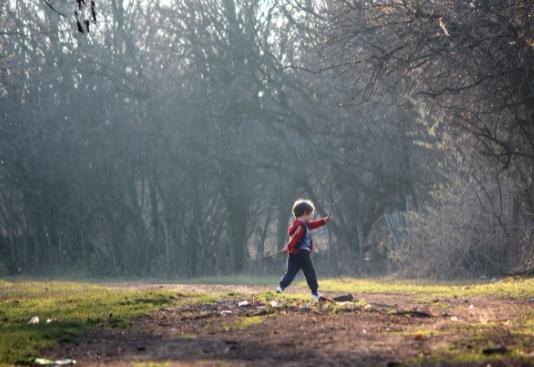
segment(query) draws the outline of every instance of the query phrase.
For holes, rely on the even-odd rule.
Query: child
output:
[[[314,300],[318,301],[320,297],[316,274],[310,256],[313,246],[311,234],[311,230],[321,227],[329,222],[329,217],[321,218],[317,220],[312,220],[312,215],[315,209],[313,203],[307,200],[299,199],[293,205],[292,211],[295,218],[288,229],[288,234],[290,239],[283,249],[288,255],[287,271],[280,281],[279,285],[276,290],[279,293],[289,286],[300,269],[302,269]]]

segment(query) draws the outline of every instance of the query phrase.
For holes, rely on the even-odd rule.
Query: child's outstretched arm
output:
[[[311,220],[307,222],[308,228],[311,229],[316,229],[321,227],[325,225],[330,221],[330,217],[328,216],[326,217],[320,218],[316,220]]]

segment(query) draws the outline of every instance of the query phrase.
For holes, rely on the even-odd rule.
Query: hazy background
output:
[[[285,263],[282,255],[236,270],[232,264],[278,251],[284,246],[292,202],[300,196],[313,199],[320,215],[332,215],[332,223],[315,233],[315,262],[321,274],[343,275],[395,274],[430,277],[488,277],[534,270],[534,5],[531,1],[329,0],[175,0],[95,0],[96,25],[91,16],[89,2],[80,10],[75,2],[44,0],[11,0],[0,3],[0,274],[159,277],[195,277],[237,273],[280,274]],[[73,11],[78,10],[82,34]]]

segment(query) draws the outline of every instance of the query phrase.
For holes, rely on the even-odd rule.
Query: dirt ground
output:
[[[122,366],[131,365],[212,366],[379,366],[415,365],[430,366],[534,366],[534,339],[531,332],[521,332],[513,329],[534,307],[528,300],[484,298],[422,299],[416,296],[384,294],[355,294],[356,301],[336,304],[296,301],[282,304],[261,303],[253,296],[270,288],[259,286],[177,285],[122,283],[121,287],[174,289],[178,292],[221,292],[226,295],[216,302],[210,301],[161,309],[150,316],[137,319],[127,329],[113,329],[103,328],[82,336],[76,343],[64,344],[47,351],[48,356],[58,358],[68,356],[76,359],[81,366],[100,365]],[[484,356],[483,348],[505,346],[509,352]],[[238,302],[247,300],[249,305],[239,307]],[[513,353],[513,349],[520,349],[522,354]],[[306,292],[295,288],[291,292]]]

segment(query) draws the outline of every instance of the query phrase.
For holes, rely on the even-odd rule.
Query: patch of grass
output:
[[[529,313],[522,315],[522,317],[513,324],[513,333],[519,335],[530,337],[534,337],[534,311],[530,311]]]
[[[139,362],[132,365],[135,367],[170,367],[172,363],[168,362]]]
[[[520,298],[532,296],[534,293],[534,279],[504,279],[492,282],[491,281],[481,282],[477,281],[468,283],[448,282],[434,282],[422,280],[400,280],[388,278],[371,279],[338,278],[340,279],[321,279],[320,284],[321,290],[330,291],[352,293],[370,293],[405,294],[447,298],[483,296]],[[304,282],[299,284],[304,286]]]
[[[267,304],[272,301],[276,301],[279,305],[288,304],[292,302],[299,301],[299,302],[306,301],[310,301],[311,299],[309,295],[300,294],[284,293],[279,294],[275,292],[269,291],[261,292],[255,295],[255,299],[262,303]]]
[[[253,298],[267,305],[274,300],[281,306],[290,305],[298,306],[312,301],[306,291],[300,294],[284,293],[280,294],[270,291],[261,292],[253,296],[234,292],[223,292],[180,294],[172,290],[160,289],[122,289],[118,287],[108,287],[87,283],[60,281],[0,281],[0,364],[12,364],[18,361],[25,361],[34,356],[38,348],[51,346],[59,342],[68,342],[74,340],[81,333],[96,327],[108,327],[123,328],[129,326],[133,318],[147,314],[163,307],[184,303],[215,303],[225,298]],[[485,296],[522,298],[534,295],[534,279],[504,280],[493,282],[453,283],[383,279],[324,279],[320,281],[322,290],[349,293],[361,293],[410,294],[423,299]],[[514,343],[509,345],[511,350],[506,356],[521,359],[530,350],[526,346],[534,335],[534,311],[506,325],[489,323],[454,327],[438,333],[465,333],[475,349],[471,350],[458,345],[452,350],[445,350],[437,357],[447,360],[453,358],[469,360],[479,356],[478,350],[482,347],[488,332],[498,329],[513,337]],[[276,284],[276,278],[227,277],[223,278],[202,278],[188,281],[195,283],[211,281],[215,284]],[[251,317],[241,317],[223,325],[224,330],[239,330],[263,323],[265,317],[255,316]],[[342,312],[347,308],[364,307],[366,303],[362,300],[351,304],[327,306],[334,312]],[[439,331],[415,330],[406,332],[407,337],[418,334],[429,335]],[[39,316],[41,323],[34,325],[26,324],[32,316]],[[483,362],[490,361],[495,357],[483,356]]]
[[[191,362],[191,366],[205,367],[209,366],[210,367],[228,367],[232,366],[231,362],[211,360],[212,359],[204,361],[199,361]],[[134,367],[169,367],[175,364],[174,363],[168,362],[157,362],[151,361],[149,362],[138,362],[133,364]]]
[[[238,298],[242,298],[246,296],[242,293],[241,292],[237,292],[231,291],[232,292],[227,292],[226,295],[227,297]]]
[[[258,316],[252,316],[250,317],[246,317],[241,319],[239,323],[236,324],[237,328],[241,329],[248,328],[248,327],[260,324],[264,321],[264,317]]]
[[[197,336],[195,334],[183,333],[179,336],[184,340],[193,340],[197,338]]]
[[[532,358],[529,354],[525,353],[521,348],[514,348],[505,353],[487,355],[483,354],[481,348],[474,348],[468,351],[464,350],[447,350],[445,349],[433,352],[433,354],[429,356],[419,356],[407,361],[403,361],[403,366],[440,365],[469,365],[486,366],[489,364],[501,361],[505,363],[505,365],[530,365]]]
[[[222,298],[222,294],[216,293],[196,293],[194,298],[189,301],[190,304],[204,304],[204,303],[208,304],[216,303]]]
[[[232,322],[227,323],[223,323],[222,328],[224,331],[228,331],[245,329],[252,326],[260,324],[264,322],[265,317],[259,316],[251,316],[249,317],[241,317],[238,319]]]
[[[505,354],[486,355],[476,352],[466,352],[457,354],[445,352],[430,356],[425,356],[417,357],[411,360],[403,362],[402,366],[440,365],[472,365],[483,366],[500,361],[506,361],[507,365],[520,365],[529,361],[528,357],[522,354],[521,352],[513,350]],[[514,364],[508,364],[512,362],[513,360]]]
[[[414,336],[418,334],[425,336],[436,336],[441,335],[460,336],[440,349],[434,350],[431,355],[420,355],[407,361],[403,361],[403,365],[409,366],[432,365],[478,365],[482,366],[501,361],[508,365],[531,365],[526,362],[532,361],[532,335],[525,335],[517,332],[517,328],[521,328],[524,323],[516,323],[497,322],[493,323],[474,323],[456,326],[443,330],[417,330],[400,332],[401,335]],[[483,353],[484,348],[500,345],[504,342],[508,350],[506,353],[492,354],[487,355]]]
[[[179,297],[171,291],[151,290],[140,291],[112,289],[84,283],[66,282],[22,281],[0,281],[0,365],[26,361],[35,354],[38,348],[51,346],[59,342],[68,342],[73,340],[82,332],[96,326],[109,327],[128,327],[130,319],[144,315],[165,305],[170,305],[179,302]],[[39,324],[27,324],[34,315],[40,318]],[[51,320],[48,324],[47,319]]]
[[[336,303],[321,303],[319,307],[323,310],[327,309],[328,310],[335,314],[342,314],[348,312],[353,312],[356,310],[360,310],[364,308],[368,303],[364,300],[359,300],[357,301],[346,302]]]

